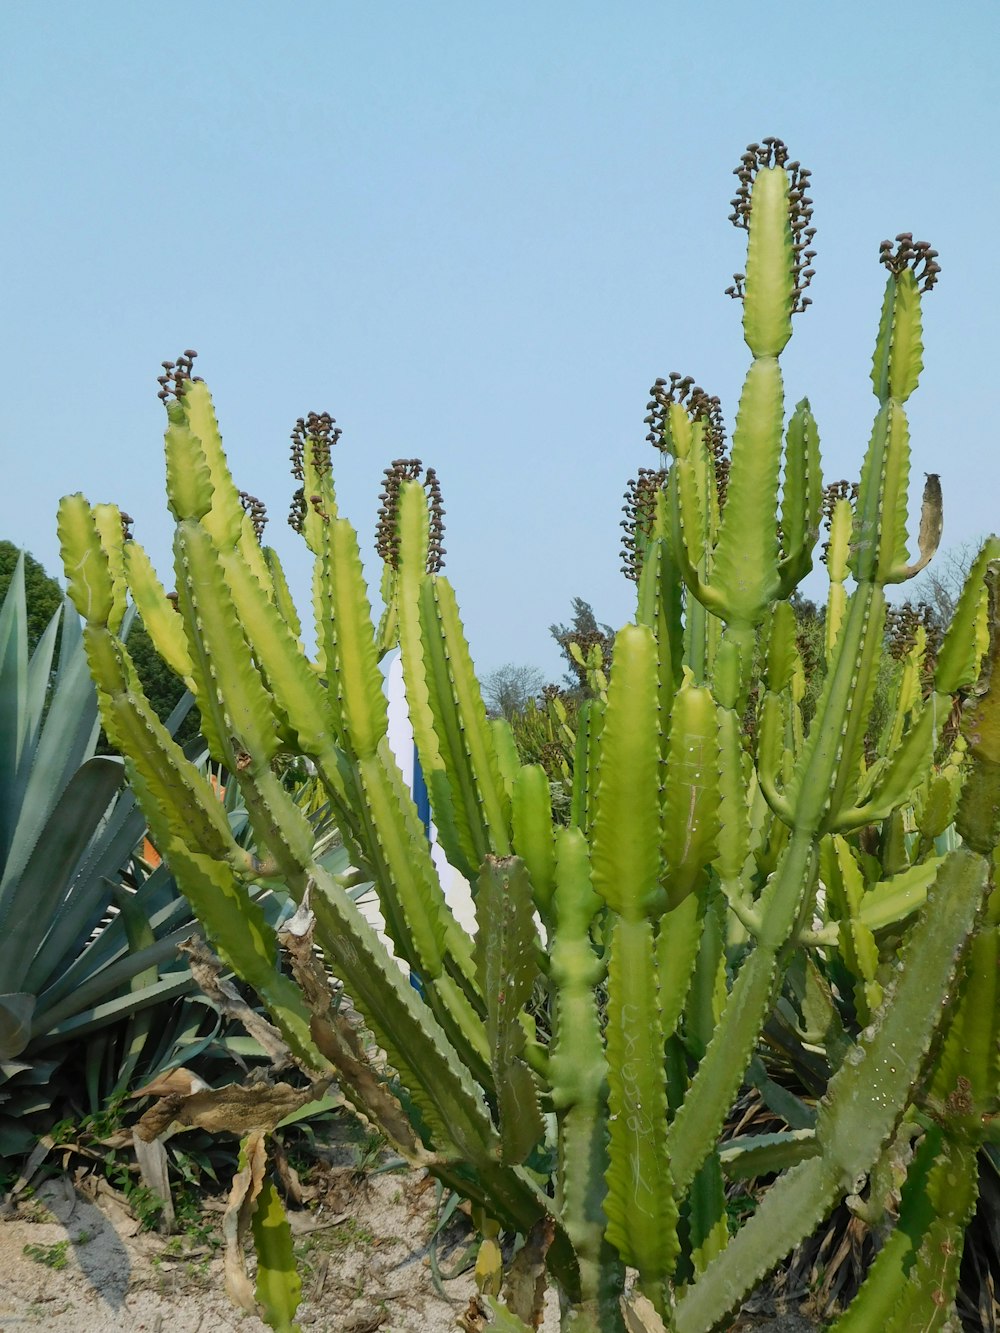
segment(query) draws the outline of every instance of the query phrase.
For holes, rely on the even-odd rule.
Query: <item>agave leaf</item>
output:
[[[123,959],[129,951],[129,942],[121,914],[108,920],[94,937],[85,939],[86,948],[80,947],[63,956],[55,966],[45,970],[47,974],[37,989],[41,1003],[51,1005],[80,990],[102,969]],[[134,895],[135,907],[149,923],[159,941],[170,935],[177,938],[187,938],[196,927],[192,912],[165,862],[143,881]],[[42,954],[48,953],[49,941],[47,936]],[[127,980],[128,976],[120,976],[118,981]],[[271,899],[276,909],[278,900]],[[40,954],[39,962],[46,961]]]
[[[78,862],[93,837],[95,827],[103,818],[123,778],[121,760],[96,756],[77,770],[45,825],[16,883],[7,882],[3,896],[4,928],[0,945],[0,974],[5,990],[19,988]]]
[[[124,1018],[142,1009],[176,998],[191,989],[191,978],[184,974],[173,974],[138,992],[131,992],[93,1007],[83,1012],[77,1012],[54,1026],[47,1023],[46,1031],[32,1040],[32,1050],[47,1049],[71,1036],[75,1039]]]
[[[0,994],[0,1061],[5,1062],[11,1061],[25,1049],[30,1038],[31,1022],[35,1007],[35,996],[24,992],[16,992],[7,994]]]
[[[129,950],[128,940],[124,946],[124,957],[110,964],[97,963],[92,975],[59,1000],[44,992],[38,998],[36,1029],[40,1034],[55,1028],[72,1016],[80,1014],[112,991],[131,983],[144,972],[151,972],[152,983],[160,979],[157,974],[162,964],[177,961],[178,946],[191,936],[194,927],[189,919],[177,930],[140,948]],[[188,982],[188,989],[193,989],[193,983],[186,972],[180,972],[180,979]],[[139,994],[133,989],[128,993],[133,997]]]
[[[120,871],[142,839],[147,826],[130,789],[120,793],[104,823],[99,824],[90,842],[77,863],[60,902],[52,914],[42,947],[38,949],[25,978],[25,987],[37,995],[56,978],[73,968],[107,911]]]
[[[26,755],[34,752],[44,719],[46,701],[48,697],[55,646],[64,617],[64,611],[60,610],[53,616],[36,646],[28,667],[27,689],[23,699],[24,730],[22,740],[22,753]],[[73,615],[72,608],[66,615]]]
[[[28,666],[27,661],[27,627],[23,567],[23,555],[19,559],[0,612],[0,855],[6,858],[16,828],[17,810],[14,794],[25,723],[23,704],[27,691]]]
[[[72,627],[76,617],[65,617],[59,672],[50,699],[49,708],[36,750],[31,758],[21,755],[13,798],[17,820],[0,880],[0,929],[8,916],[11,903],[11,886],[19,879],[54,808],[77,770],[92,755],[99,731],[96,695],[80,644],[78,625],[74,644]]]

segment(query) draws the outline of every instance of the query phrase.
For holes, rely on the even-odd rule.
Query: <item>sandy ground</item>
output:
[[[170,1239],[138,1231],[136,1223],[106,1196],[95,1207],[62,1178],[46,1183],[13,1219],[0,1222],[0,1333],[16,1333],[32,1327],[66,1333],[266,1333],[264,1322],[233,1307],[223,1289],[222,1262],[212,1247],[183,1236]],[[435,1292],[426,1258],[432,1197],[409,1176],[385,1175],[368,1178],[352,1188],[352,1209],[339,1208],[340,1199],[295,1218],[296,1248],[303,1280],[303,1301],[297,1317],[303,1328],[340,1333],[436,1333],[456,1329],[455,1319],[475,1289],[469,1274],[447,1284],[447,1300]]]
[[[214,1247],[188,1235],[168,1238],[143,1232],[112,1195],[99,1194],[95,1203],[87,1200],[65,1176],[49,1181],[9,1219],[0,1221],[0,1333],[18,1333],[33,1328],[58,1333],[265,1333],[265,1323],[234,1308],[223,1290],[222,1265]],[[434,1289],[427,1257],[434,1195],[414,1176],[388,1174],[365,1177],[346,1172],[317,1210],[292,1216],[304,1295],[297,1319],[303,1330],[327,1333],[453,1333],[475,1287],[469,1273],[445,1283],[444,1298]],[[812,1326],[793,1315],[774,1319],[760,1312],[745,1315],[732,1327],[762,1333],[808,1333]],[[444,1269],[460,1254],[468,1237],[458,1235],[441,1259]],[[549,1303],[543,1333],[554,1333],[559,1325],[553,1301]]]

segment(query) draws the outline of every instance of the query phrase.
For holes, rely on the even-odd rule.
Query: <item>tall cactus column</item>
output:
[[[781,751],[761,745],[756,756],[762,790],[790,832],[789,841],[756,909],[756,947],[740,970],[714,1037],[671,1129],[670,1151],[683,1186],[711,1146],[729,1102],[735,1094],[781,975],[781,961],[814,890],[819,840],[829,831],[843,831],[886,816],[906,799],[930,759],[931,712],[909,730],[892,762],[863,787],[862,747],[873,695],[885,610],[884,583],[913,576],[931,556],[940,534],[940,492],[933,482],[926,491],[918,562],[906,559],[906,485],[910,456],[902,401],[916,385],[921,363],[919,293],[932,287],[937,271],[934,252],[905,238],[880,253],[889,273],[872,374],[881,403],[862,473],[851,564],[858,586],[846,608],[815,717],[790,777],[772,766]],[[713,667],[713,689],[723,708],[737,709],[745,693],[752,643],[749,627],[762,622],[776,598],[787,596],[810,564],[822,503],[816,430],[806,402],[800,403],[789,425],[780,547],[776,524],[782,394],[778,356],[790,336],[792,313],[806,304],[809,202],[797,164],[786,164],[783,145],[774,142],[750,149],[741,166],[733,219],[749,228],[747,272],[731,290],[744,301],[744,333],[754,358],[744,386],[726,489],[726,500],[708,582],[697,573],[705,554],[690,540],[701,520],[691,464],[677,446],[670,480],[675,538],[691,593],[728,624]],[[669,444],[685,430],[687,414],[675,402],[668,413]]]

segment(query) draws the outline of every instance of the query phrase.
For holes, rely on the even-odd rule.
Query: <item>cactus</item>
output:
[[[636,581],[636,619],[617,633],[612,654],[576,647],[592,695],[572,716],[553,699],[547,720],[570,810],[554,817],[550,773],[520,758],[508,724],[487,719],[443,555],[439,481],[412,458],[388,468],[378,529],[384,612],[374,624],[354,530],[338,509],[331,452],[341,432],[325,413],[302,418],[293,433],[292,464],[299,483],[290,520],[312,553],[316,657],[308,658],[277,554],[261,544],[263,509],[232,482],[207,388],[193,373],[193,352],[163,367],[168,502],[175,519],[175,599],[166,596],[141,548],[123,535],[114,510],[70,495],[59,510],[64,560],[103,714],[159,842],[220,956],[256,990],[300,1066],[313,1078],[336,1072],[349,1098],[413,1164],[425,1167],[476,1204],[495,1254],[497,1226],[520,1234],[560,1288],[566,1329],[613,1333],[642,1319],[692,1333],[710,1328],[838,1202],[873,1177],[905,1123],[923,1126],[902,1206],[924,1229],[897,1232],[852,1315],[860,1328],[918,1257],[958,1240],[974,1199],[973,1156],[996,1116],[995,1034],[986,1013],[997,927],[989,893],[999,766],[991,677],[976,685],[989,640],[997,541],[983,550],[925,690],[921,641],[889,675],[894,694],[887,719],[872,727],[888,585],[911,577],[931,558],[942,528],[938,479],[926,485],[916,561],[907,554],[905,504],[910,455],[904,406],[921,372],[921,298],[938,276],[935,252],[904,234],[880,251],[888,276],[871,377],[879,405],[857,492],[823,493],[817,424],[804,398],[785,421],[780,359],[812,275],[810,175],[769,139],[742,157],[732,220],[748,233],[747,267],[733,285],[751,358],[728,451],[718,401],[680,375],[655,383],[648,421],[664,466],[642,472],[626,499],[626,570]],[[864,1031],[855,1043],[844,1030],[827,1052],[835,1071],[816,1117],[720,1151],[719,1134],[796,957],[805,950],[844,969]],[[117,628],[129,592],[158,650],[196,695],[211,756],[234,776],[254,827],[260,861],[237,847],[204,785],[152,714]],[[389,746],[380,659],[400,647],[408,707],[442,850],[474,888],[478,929],[474,942],[447,908],[422,822]],[[322,783],[357,873],[375,885],[394,953],[420,983],[411,985],[352,903],[349,880],[316,861],[307,824],[274,771],[281,754],[306,756]],[[825,679],[810,718],[791,596],[811,566],[824,507],[831,521]],[[315,944],[370,1026],[395,1072],[388,1083],[330,1021],[328,991],[301,940]],[[755,1218],[729,1241],[723,1184],[755,1170],[783,1170]],[[295,930],[279,939],[253,905],[252,884],[279,875],[299,906]],[[944,1263],[906,1297],[923,1320],[951,1296],[956,1264]],[[963,739],[940,743],[957,696],[977,690]],[[943,1180],[958,1172],[962,1198],[943,1200]],[[897,971],[885,940],[905,939]],[[625,1296],[625,1266],[636,1270],[638,1291]],[[813,984],[817,1013],[834,1002]]]

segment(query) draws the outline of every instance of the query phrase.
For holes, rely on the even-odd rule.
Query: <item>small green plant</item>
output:
[[[33,1261],[44,1266],[57,1271],[65,1268],[68,1263],[69,1240],[63,1240],[49,1245],[27,1244],[23,1247],[23,1253]]]
[[[976,1149],[998,1131],[998,916],[992,882],[1000,803],[1000,541],[984,546],[931,668],[919,633],[892,667],[882,665],[888,589],[926,566],[941,535],[940,485],[927,477],[915,560],[909,556],[906,517],[910,455],[906,406],[922,371],[922,300],[937,279],[936,251],[905,233],[879,251],[887,276],[871,371],[876,413],[857,488],[823,495],[817,422],[806,398],[787,413],[780,360],[812,275],[810,174],[771,138],[742,156],[731,220],[747,235],[746,271],[734,283],[750,359],[729,444],[718,401],[680,374],[654,385],[649,420],[658,462],[629,488],[625,563],[636,584],[636,616],[607,644],[569,645],[587,697],[530,721],[571,793],[568,812],[554,818],[552,772],[520,760],[508,723],[487,717],[443,559],[439,480],[410,458],[388,468],[378,529],[383,615],[373,620],[355,532],[338,507],[331,452],[341,433],[327,413],[301,418],[293,434],[293,523],[312,555],[316,655],[310,659],[277,553],[261,544],[262,506],[234,486],[207,388],[193,373],[193,352],[165,365],[167,497],[175,522],[173,599],[113,507],[67,496],[59,520],[64,563],[106,725],[172,870],[224,963],[254,989],[311,1082],[335,1072],[342,1091],[398,1153],[471,1203],[484,1233],[483,1302],[512,1330],[537,1320],[544,1271],[559,1287],[566,1333],[621,1333],[628,1328],[706,1333],[842,1201],[872,1217],[887,1203],[888,1164],[915,1138],[899,1219],[842,1329],[943,1328],[954,1299],[963,1232],[977,1197]],[[119,631],[130,594],[157,649],[196,696],[208,751],[239,789],[257,840],[254,855],[236,841],[211,787],[156,720]],[[824,1058],[818,1106],[787,1095],[788,1128],[720,1146],[720,1132],[747,1072],[769,1024]],[[265,1125],[245,1135],[240,1167],[258,1251],[257,1296],[274,1327],[290,1327],[298,1298],[290,1232],[263,1168]],[[400,648],[409,714],[442,850],[473,888],[478,929],[473,939],[449,910],[420,815],[391,752],[380,658]],[[811,567],[825,507],[830,524],[821,688],[809,704],[793,596]],[[311,826],[279,777],[289,756],[310,762],[354,867],[339,875],[315,855]],[[775,1179],[732,1237],[725,1180]],[[254,889],[279,879],[299,909],[281,932],[260,911]],[[374,1061],[340,1008],[338,978],[389,1059],[391,1075]],[[373,883],[395,959],[358,911],[351,890]],[[501,1230],[523,1237],[499,1306]],[[835,967],[858,1026],[845,1025],[823,972]],[[949,721],[968,695],[962,728]]]
[[[156,1229],[164,1209],[164,1203],[160,1196],[137,1179],[130,1161],[122,1158],[114,1148],[106,1152],[104,1160],[104,1172],[110,1184],[121,1193],[143,1231],[152,1231]]]
[[[174,1198],[176,1225],[190,1247],[205,1247],[214,1252],[222,1245],[216,1222],[204,1211],[202,1194],[194,1188],[176,1192]]]
[[[379,1131],[370,1131],[364,1138],[357,1148],[357,1170],[360,1175],[365,1175],[378,1165],[379,1161],[386,1149],[386,1142],[384,1137]]]

